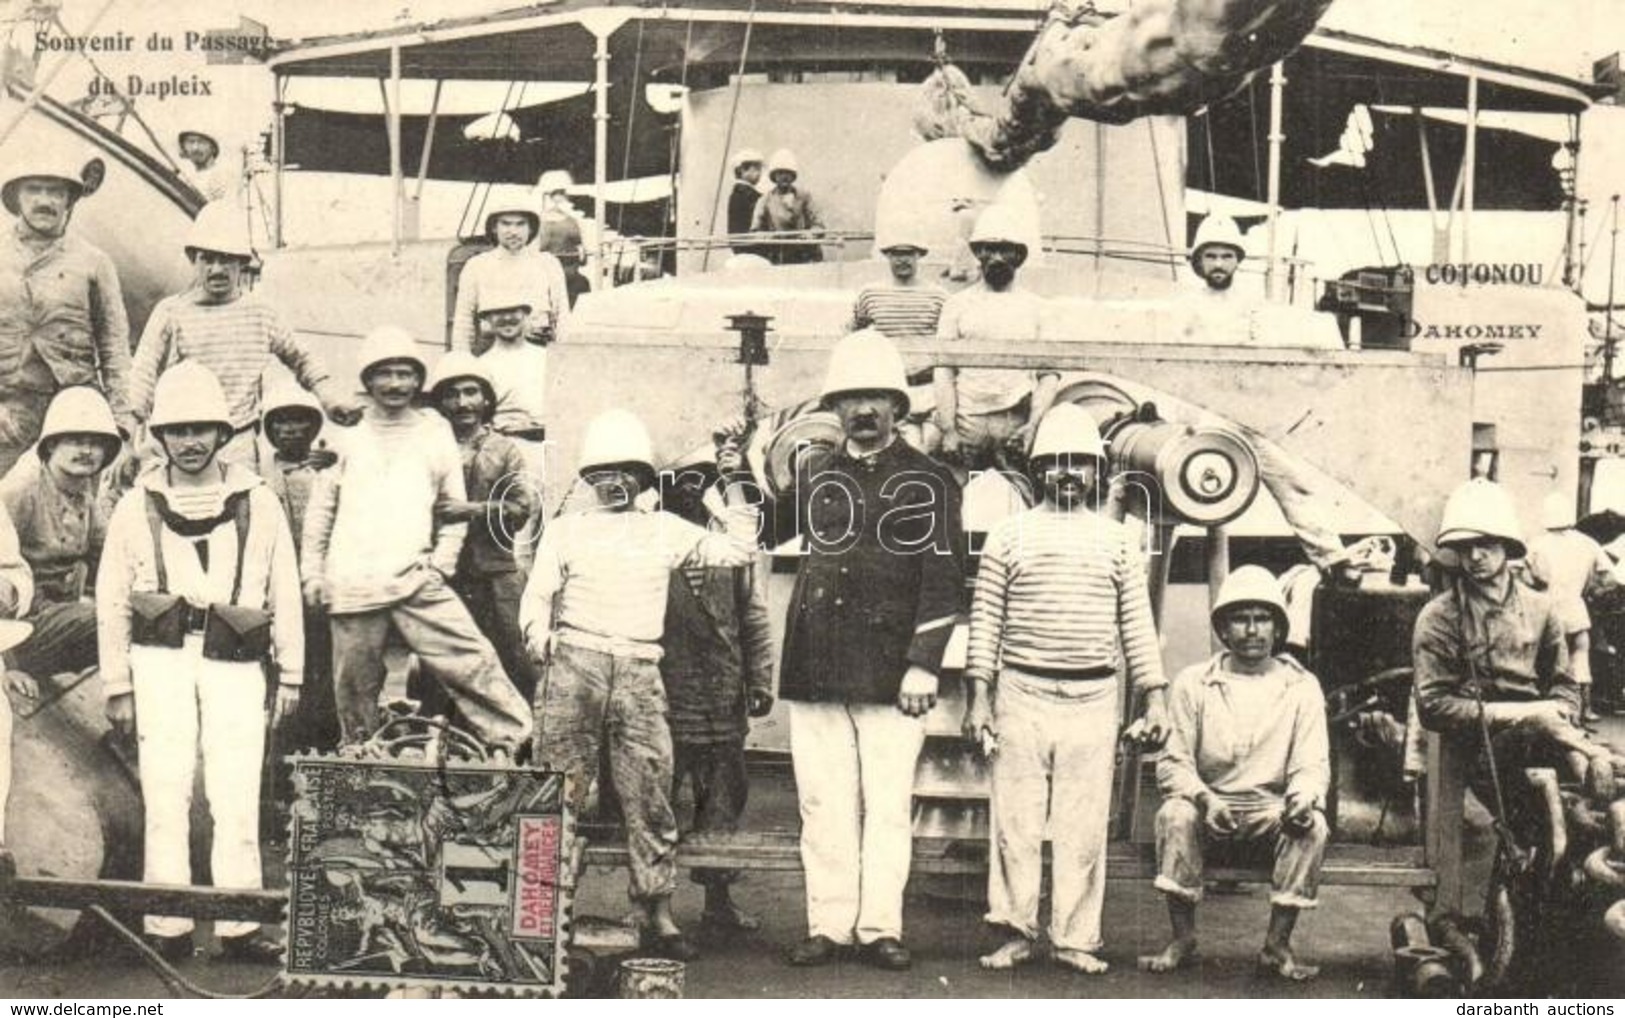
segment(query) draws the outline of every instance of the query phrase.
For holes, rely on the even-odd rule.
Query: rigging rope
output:
[[[716,218],[719,210],[724,183],[731,168],[727,164],[730,156],[734,131],[757,6],[756,0],[751,0],[744,31],[738,67],[735,78],[732,102],[719,164],[708,230],[710,236],[715,236]],[[711,249],[709,242],[702,257],[701,272],[708,268]]]

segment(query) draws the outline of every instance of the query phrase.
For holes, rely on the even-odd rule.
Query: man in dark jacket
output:
[[[795,528],[807,543],[794,589],[781,662],[780,696],[790,704],[792,758],[803,820],[801,850],[808,892],[809,936],[788,957],[793,965],[825,965],[855,941],[866,961],[887,969],[906,969],[912,961],[902,942],[902,897],[912,855],[911,808],[915,763],[925,735],[925,715],[935,706],[942,655],[964,607],[960,490],[947,469],[896,438],[895,423],[908,411],[906,372],[896,347],[880,332],[866,329],[844,338],[834,349],[822,394],[824,405],[841,419],[844,445],[821,458],[803,456],[797,470]]]
[[[692,823],[682,826],[694,832],[735,832],[748,795],[744,745],[751,717],[765,716],[774,705],[772,636],[765,599],[752,567],[706,567],[691,565],[678,568],[669,583],[660,669],[667,700],[667,719],[674,746],[672,802],[681,810],[686,785],[692,805]],[[692,879],[706,888],[702,924],[712,931],[755,930],[760,922],[733,903],[730,888],[739,876],[736,870],[695,868]],[[709,526],[712,514],[703,496],[717,485],[717,471],[708,464],[681,469],[664,486],[662,508],[700,526]]]
[[[729,196],[727,233],[731,236],[736,237],[751,233],[756,205],[761,196],[760,181],[762,176],[764,159],[759,151],[746,148],[735,153],[732,162],[732,171],[735,179]],[[761,254],[758,246],[746,243],[736,242],[731,246],[735,254]]]

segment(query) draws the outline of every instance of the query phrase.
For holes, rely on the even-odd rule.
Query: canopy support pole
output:
[[[1463,195],[1462,246],[1462,263],[1471,262],[1471,220],[1475,205],[1477,136],[1479,101],[1479,81],[1476,73],[1468,73],[1467,116],[1464,159],[1465,169],[1465,182]]]
[[[1267,298],[1272,302],[1278,299],[1279,267],[1279,222],[1281,211],[1282,144],[1284,140],[1283,115],[1283,100],[1286,81],[1283,62],[1278,61],[1271,67],[1271,98],[1268,143],[1269,148],[1267,198],[1269,210],[1267,242],[1268,246],[1265,284]]]
[[[608,45],[610,31],[595,31],[594,172],[594,219],[597,227],[595,264],[592,281],[594,290],[605,289],[607,260],[604,232],[607,221],[606,203],[608,126],[610,117],[608,102],[609,79],[608,75],[610,55]]]
[[[392,255],[399,255],[403,239],[404,185],[402,162],[401,127],[401,51],[398,45],[390,46],[390,73],[388,93],[386,97],[386,113],[389,142],[392,188],[391,245]]]

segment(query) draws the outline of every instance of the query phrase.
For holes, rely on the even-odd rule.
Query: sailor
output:
[[[887,261],[891,276],[885,284],[862,288],[854,302],[850,327],[851,331],[873,327],[894,340],[914,338],[930,338],[936,335],[939,318],[948,295],[940,286],[920,278],[919,264],[929,250],[919,237],[898,235],[885,239],[880,251]]]
[[[1330,831],[1323,810],[1331,776],[1325,703],[1318,680],[1284,652],[1289,620],[1279,582],[1264,568],[1248,564],[1237,569],[1224,580],[1211,612],[1212,624],[1224,648],[1209,660],[1189,666],[1176,678],[1168,695],[1171,732],[1156,771],[1164,802],[1155,819],[1158,871],[1154,886],[1166,896],[1173,937],[1161,953],[1140,958],[1140,968],[1160,974],[1190,963],[1196,959],[1196,911],[1203,892],[1204,857],[1208,852],[1265,854],[1273,859],[1269,924],[1258,962],[1260,971],[1295,982],[1314,978],[1319,969],[1297,961],[1289,942],[1301,910],[1316,908],[1319,874]]]
[[[638,907],[643,950],[679,960],[695,958],[698,948],[682,933],[671,912],[678,830],[670,801],[674,759],[659,666],[665,615],[673,571],[688,567],[751,567],[756,559],[757,515],[746,507],[723,509],[724,532],[711,532],[668,513],[642,511],[636,500],[657,484],[650,438],[640,419],[626,410],[608,410],[587,424],[578,473],[591,490],[594,504],[587,511],[560,517],[544,529],[521,609],[521,627],[530,651],[541,664],[543,677],[535,704],[540,725],[533,759],[572,776],[576,806],[590,811],[603,752],[627,822],[632,901]]]
[[[773,646],[766,599],[752,567],[710,568],[689,565],[678,569],[669,585],[660,667],[674,748],[673,804],[692,801],[692,824],[680,825],[695,832],[735,832],[748,797],[745,745],[750,719],[768,715],[773,705]],[[714,518],[705,494],[716,489],[721,476],[712,464],[696,464],[676,470],[663,487],[662,508],[696,525],[710,527]],[[740,878],[737,870],[695,868],[691,878],[706,889],[701,925],[717,932],[758,929],[760,920],[741,909],[731,898],[731,885]],[[738,467],[738,450],[728,445],[722,454],[730,473]]]
[[[971,471],[987,469],[1018,470],[1025,458],[1037,423],[1055,402],[1059,373],[938,365],[933,374],[937,426],[942,432],[940,451],[945,459]],[[1017,273],[1028,257],[1027,232],[1008,207],[992,204],[979,215],[970,239],[971,249],[981,267],[981,280],[947,299],[938,322],[937,337],[946,343],[970,340],[1007,342],[1018,350],[1042,338],[1043,299],[1017,284]]]
[[[43,160],[26,161],[0,188],[0,202],[16,219],[14,228],[0,245],[0,475],[36,442],[47,406],[58,389],[73,385],[95,385],[104,393],[121,428],[129,434],[133,424],[130,407],[131,367],[128,324],[119,279],[110,257],[67,229],[76,204],[95,189],[86,180],[100,181],[98,160],[82,168]]]
[[[21,555],[17,536],[4,509],[0,505],[0,652],[8,652],[30,635],[32,628],[16,619],[33,601],[33,581],[29,566]],[[0,688],[0,890],[16,876],[15,860],[7,846],[6,820],[12,776],[12,704],[4,688]],[[37,688],[19,682],[10,691],[30,700],[37,695]]]
[[[789,241],[805,237],[821,237],[825,228],[820,209],[812,194],[799,181],[799,166],[794,153],[781,147],[768,160],[767,175],[772,187],[759,197],[753,214],[751,228],[752,232],[789,235]],[[810,242],[779,242],[761,245],[757,250],[775,264],[796,264],[823,261],[822,246],[815,239]]]
[[[96,607],[86,597],[91,568],[100,557],[107,527],[109,506],[99,490],[99,479],[124,446],[106,399],[92,386],[72,386],[58,391],[47,411],[35,455],[22,458],[0,482],[0,498],[13,525],[35,581],[33,603],[22,605],[19,615],[34,626],[31,636],[4,655],[12,689],[36,690],[37,682],[65,672],[79,672],[96,665]]]
[[[1148,742],[1159,745],[1166,727],[1164,679],[1141,553],[1128,528],[1090,509],[1106,467],[1105,448],[1095,423],[1081,407],[1066,403],[1053,408],[1040,423],[1030,465],[1042,504],[998,523],[983,546],[972,605],[966,672],[971,681],[962,730],[969,741],[992,751],[987,921],[1007,935],[1002,946],[979,960],[985,969],[1010,969],[1035,955],[1046,836],[1053,845],[1051,940],[1055,962],[1086,974],[1103,974],[1108,966],[1100,956],[1112,777],[1118,731],[1118,664],[1126,663],[1129,696],[1142,697]]]
[[[575,184],[569,171],[556,169],[541,173],[535,189],[541,205],[538,245],[542,251],[551,253],[559,259],[565,276],[569,304],[572,308],[580,295],[591,290],[591,283],[582,270],[586,259],[583,234],[583,215],[569,200],[569,190]]]
[[[751,231],[756,206],[761,196],[760,184],[763,173],[764,159],[759,150],[744,148],[735,153],[731,161],[731,167],[734,179],[728,205],[727,233],[737,239]],[[732,245],[732,251],[736,254],[758,253],[755,245],[737,240]]]
[[[1564,776],[1585,781],[1598,799],[1611,800],[1613,789],[1612,757],[1606,747],[1589,739],[1579,725],[1583,710],[1582,690],[1575,682],[1559,610],[1548,595],[1515,581],[1508,563],[1527,554],[1515,508],[1507,491],[1491,480],[1474,479],[1459,486],[1446,501],[1437,542],[1441,560],[1451,571],[1447,588],[1431,600],[1416,619],[1413,637],[1416,701],[1422,725],[1459,742],[1478,758],[1469,780],[1476,796],[1519,837],[1532,839],[1542,831],[1544,811],[1524,776],[1525,767],[1555,767]],[[1493,769],[1485,750],[1494,755]]]
[[[234,434],[220,453],[223,459],[258,467],[257,433],[261,414],[262,377],[273,358],[280,360],[303,386],[316,394],[332,421],[350,425],[360,419],[360,404],[332,379],[325,365],[287,325],[275,308],[256,294],[242,290],[242,272],[254,258],[243,209],[231,203],[212,203],[200,211],[187,236],[185,250],[195,269],[195,286],[163,300],[153,310],[135,353],[129,397],[136,417],[144,422],[153,409],[156,378],[171,367],[186,360],[197,360],[211,371],[225,393]]]
[[[535,208],[527,201],[511,200],[487,212],[485,232],[494,247],[468,260],[459,275],[452,324],[451,349],[484,352],[489,341],[481,332],[484,314],[494,309],[498,293],[504,301],[518,293],[529,310],[521,334],[530,342],[545,343],[555,338],[569,314],[570,304],[564,269],[558,257],[534,246],[543,222]]]
[[[298,704],[304,657],[298,568],[291,534],[279,502],[256,474],[239,464],[222,462],[217,455],[236,430],[222,387],[201,361],[185,361],[166,371],[157,386],[149,422],[168,464],[143,473],[113,512],[95,586],[100,667],[109,720],[122,735],[137,734],[145,819],[144,882],[190,885],[190,806],[199,753],[212,827],[211,873],[216,887],[261,888],[259,809],[264,746],[267,665],[272,664],[279,683],[271,723],[277,726]],[[215,928],[225,958],[275,964],[281,954],[254,922],[221,922]],[[192,919],[185,917],[149,915],[144,923],[150,946],[171,962],[192,956]]]
[[[964,608],[959,485],[944,467],[897,439],[896,422],[910,407],[905,369],[895,345],[877,330],[862,330],[840,340],[831,355],[821,399],[840,420],[845,442],[824,456],[801,455],[793,493],[794,523],[807,544],[794,587],[781,662],[780,697],[789,703],[791,751],[802,820],[801,855],[808,896],[808,938],[788,954],[791,965],[827,965],[856,943],[864,961],[892,971],[911,967],[911,955],[903,943],[903,895],[912,855],[911,802],[916,761],[925,736],[925,718],[936,702],[943,652]]]
[[[1233,284],[1240,265],[1247,255],[1242,234],[1234,219],[1214,212],[1203,219],[1198,229],[1188,258],[1192,269],[1204,284],[1202,291],[1208,297],[1234,296]]]
[[[308,391],[289,380],[270,389],[263,400],[262,431],[273,455],[262,462],[262,476],[286,513],[297,552],[301,551],[303,528],[308,506],[317,485],[324,483],[337,459],[336,453],[320,445],[324,417],[320,404]],[[282,748],[332,751],[339,745],[338,727],[332,677],[332,650],[328,618],[319,606],[306,605],[304,611],[306,658],[301,708],[280,734]]]
[[[1572,670],[1582,698],[1583,721],[1598,720],[1591,707],[1592,673],[1590,662],[1590,632],[1592,624],[1586,596],[1608,591],[1621,585],[1613,561],[1597,542],[1576,528],[1572,496],[1553,491],[1542,502],[1543,532],[1529,543],[1528,567],[1536,581],[1543,584],[1552,598],[1564,629]]]
[[[425,670],[448,689],[463,720],[499,760],[509,761],[531,734],[530,711],[502,669],[501,660],[450,586],[465,539],[467,524],[437,521],[435,507],[466,502],[461,456],[451,430],[440,416],[415,408],[428,374],[414,337],[397,326],[380,326],[362,344],[359,372],[372,404],[361,424],[348,436],[339,461],[308,505],[301,549],[306,602],[329,611],[334,652],[334,678],[342,740],[346,747],[360,746],[377,727],[378,699],[386,677],[383,650],[392,629],[421,661]]]
[[[533,698],[538,676],[519,630],[519,608],[527,576],[516,555],[516,538],[528,533],[529,520],[538,510],[533,488],[526,480],[527,464],[517,443],[492,429],[491,422],[499,402],[487,366],[488,356],[476,358],[462,351],[449,351],[437,362],[430,386],[430,399],[451,426],[461,455],[466,501],[445,503],[436,510],[440,523],[467,524],[468,531],[451,583],[481,630],[492,643],[508,675],[527,703]]]
[[[227,201],[237,202],[241,196],[242,176],[221,159],[221,148],[218,138],[212,133],[194,128],[180,131],[177,138],[177,144],[182,156],[181,174],[184,180],[200,193],[206,202]]]

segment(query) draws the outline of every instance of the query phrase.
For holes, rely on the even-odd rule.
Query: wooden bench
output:
[[[678,866],[763,871],[800,871],[799,833],[788,829],[730,834],[697,834],[685,839],[678,847]],[[1338,844],[1330,847],[1320,881],[1325,885],[1386,886],[1432,889],[1438,882],[1436,873],[1425,864],[1422,846],[1373,846]],[[912,868],[913,873],[940,875],[977,875],[987,872],[986,842],[929,838],[915,838]],[[1114,841],[1108,848],[1108,879],[1150,880],[1156,873],[1154,845]],[[586,828],[581,833],[588,840],[584,856],[588,865],[614,867],[627,865],[628,851],[609,830]],[[1260,868],[1209,867],[1208,878],[1246,883],[1269,882],[1269,872]]]

